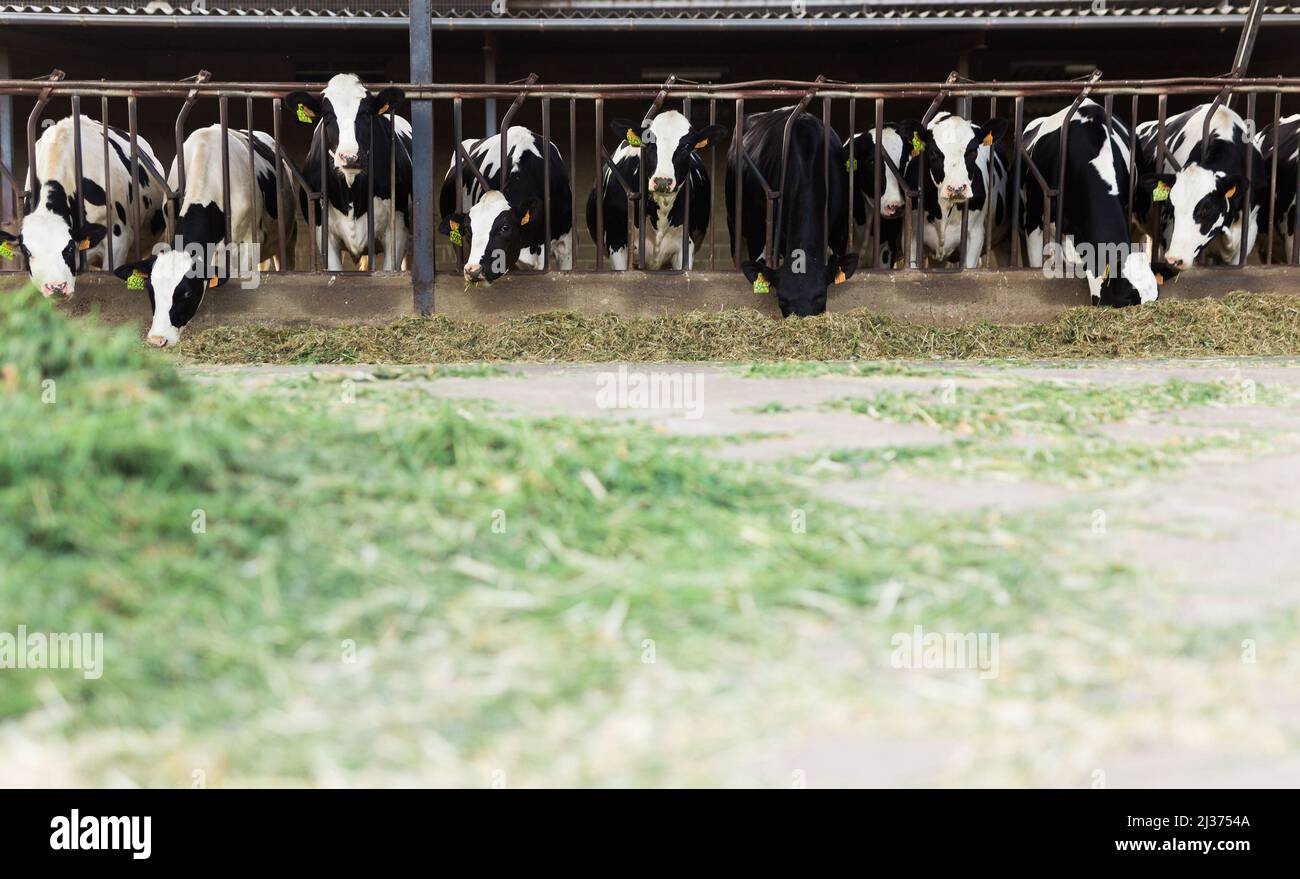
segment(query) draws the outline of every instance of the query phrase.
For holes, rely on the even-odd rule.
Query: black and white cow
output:
[[[461,197],[464,210],[456,212],[456,160],[453,156],[440,193],[440,231],[454,242],[469,246],[463,273],[466,282],[492,282],[520,264],[539,270],[544,267],[546,220],[543,201],[546,172],[550,174],[551,239],[549,243],[551,259],[560,269],[572,269],[572,193],[561,154],[553,142],[547,145],[548,160],[543,164],[540,136],[524,126],[512,126],[507,133],[507,172],[504,187],[485,191],[468,166],[461,167]],[[464,140],[465,151],[490,185],[497,186],[500,163],[500,134],[480,140]]]
[[[322,173],[326,179],[329,204],[327,270],[342,271],[342,251],[346,250],[356,263],[369,253],[370,178],[373,170],[374,209],[373,222],[377,249],[384,252],[384,270],[399,271],[408,245],[411,219],[410,207],[412,182],[411,125],[405,118],[388,114],[404,97],[402,90],[391,86],[371,94],[355,74],[336,74],[319,96],[301,92],[290,93],[285,99],[288,110],[301,122],[315,126],[312,142],[302,173],[312,191],[319,191]],[[320,139],[324,137],[330,168],[321,168]],[[307,216],[306,191],[300,194],[302,215]],[[313,241],[319,241],[321,219],[318,215]],[[392,170],[395,170],[396,193],[393,189]],[[393,223],[394,210],[399,216]]]
[[[977,126],[962,117],[946,112],[940,112],[917,131],[923,150],[909,165],[909,185],[915,188],[922,173],[926,173],[924,243],[931,258],[946,262],[961,261],[962,206],[966,207],[968,236],[963,265],[968,268],[978,267],[986,245],[992,247],[1007,235],[1008,224],[1006,201],[1007,167],[994,146],[1008,128],[1007,119],[995,118]],[[986,213],[992,193],[992,240],[986,241]]]
[[[1300,164],[1300,114],[1284,117],[1256,136],[1255,145],[1263,154],[1266,167],[1272,170],[1275,151],[1277,155],[1277,178],[1275,182],[1276,200],[1274,211],[1275,228],[1285,242],[1284,254],[1289,258],[1295,248],[1297,175]],[[1274,144],[1274,131],[1278,142]]]
[[[1065,187],[1066,197],[1062,216],[1064,253],[1053,253],[1051,263],[1062,269],[1067,264],[1083,270],[1094,304],[1113,306],[1135,305],[1156,300],[1168,270],[1162,266],[1152,267],[1148,253],[1132,243],[1127,202],[1130,176],[1129,129],[1113,116],[1107,128],[1105,108],[1086,98],[1071,118],[1066,142]],[[1029,265],[1042,268],[1049,248],[1054,248],[1057,202],[1048,199],[1048,226],[1043,225],[1045,193],[1032,174],[1024,174],[1022,216]],[[1067,107],[1052,115],[1031,120],[1023,130],[1023,143],[1028,154],[1050,184],[1060,179],[1060,146]]]
[[[829,169],[825,167],[823,149],[824,128],[820,118],[805,112],[798,115],[791,129],[784,183],[781,174],[783,130],[793,107],[748,116],[745,121],[742,143],[771,187],[782,190],[779,215],[774,218],[779,243],[775,257],[765,252],[767,200],[759,181],[738,151],[741,144],[733,143],[729,151],[726,179],[726,205],[735,205],[737,168],[741,168],[741,228],[736,229],[733,211],[726,211],[733,252],[739,240],[743,256],[742,271],[758,292],[774,289],[783,315],[809,316],[824,313],[828,287],[844,281],[856,271],[859,255],[848,253],[848,181],[845,166],[848,154],[833,128],[829,133]]]
[[[913,140],[919,125],[911,120],[899,123],[889,122],[881,126],[881,162],[876,174],[877,184],[873,181],[871,170],[875,163],[875,129],[854,135],[851,146],[846,142],[844,147],[852,152],[854,199],[853,205],[855,229],[862,246],[862,252],[873,265],[893,266],[901,254],[903,232],[904,192],[897,177],[884,160],[887,155],[901,174],[906,175],[913,155]],[[879,215],[881,251],[878,259],[874,258],[874,240],[870,223],[877,185],[880,193]]]
[[[143,287],[150,301],[152,319],[146,341],[159,348],[177,344],[182,328],[193,318],[207,289],[225,284],[232,272],[249,272],[278,249],[278,213],[274,142],[270,135],[256,130],[252,135],[254,158],[253,176],[250,180],[248,159],[249,132],[231,129],[227,131],[230,178],[232,248],[226,248],[226,212],[224,208],[221,135],[220,124],[190,133],[184,144],[186,176],[184,193],[168,207],[168,237],[149,258],[119,266],[114,272],[135,289]],[[290,169],[284,166],[280,178],[280,199],[284,202],[286,236],[291,242],[298,223]],[[174,190],[178,184],[178,167],[174,159],[167,179]],[[231,251],[228,264],[225,249]]]
[[[699,152],[727,137],[727,129],[719,124],[696,129],[682,113],[674,110],[660,112],[643,132],[639,123],[615,119],[610,128],[623,139],[611,158],[622,177],[634,186],[640,177],[640,162],[646,161],[646,185],[641,196],[647,205],[646,269],[683,268],[682,232],[687,198],[683,191],[689,190],[691,249],[685,260],[687,269],[693,264],[695,252],[703,242],[710,221],[712,192],[707,170]],[[607,167],[602,175],[606,248],[612,269],[623,270],[638,263],[639,234],[628,241],[628,198],[617,179]],[[587,202],[587,225],[592,238],[596,239],[596,189],[594,183]],[[640,209],[633,209],[633,228],[640,229]]]
[[[82,186],[86,222],[84,226],[77,221],[74,128],[73,117],[67,117],[47,128],[35,144],[35,163],[38,191],[27,195],[19,234],[0,233],[0,240],[18,247],[26,257],[31,276],[45,297],[73,295],[80,266],[79,251],[86,251],[87,263],[113,269],[108,263],[110,226],[113,263],[118,266],[128,258],[138,240],[143,248],[150,246],[164,231],[164,194],[159,182],[146,172],[146,164],[160,172],[156,156],[144,138],[136,137],[139,150],[138,181],[132,181],[129,136],[118,129],[108,126],[109,153],[107,165],[101,160],[104,129],[98,121],[82,116],[80,130],[83,165]],[[140,197],[138,218],[133,206],[138,187]],[[112,196],[113,206],[107,205],[109,191]]]
[[[1217,107],[1211,122],[1208,143],[1202,148],[1203,126],[1211,104],[1204,104],[1168,119],[1165,126],[1166,151],[1183,167],[1177,173],[1169,162],[1157,169],[1158,124],[1154,119],[1137,126],[1142,174],[1135,192],[1134,209],[1140,223],[1146,220],[1152,202],[1161,202],[1161,222],[1166,263],[1179,270],[1189,268],[1203,254],[1212,261],[1233,264],[1241,258],[1243,242],[1247,256],[1254,247],[1258,235],[1261,204],[1266,204],[1268,185],[1262,153],[1253,141],[1243,118],[1226,106]],[[1251,170],[1251,216],[1243,221],[1248,166]]]

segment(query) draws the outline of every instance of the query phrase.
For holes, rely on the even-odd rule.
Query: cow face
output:
[[[701,129],[694,129],[687,118],[679,112],[669,110],[656,115],[648,128],[637,134],[641,125],[625,120],[613,120],[611,130],[632,145],[629,133],[640,140],[640,157],[645,166],[647,186],[652,197],[662,200],[670,200],[687,181],[691,153],[705,149],[727,137],[727,129],[720,125],[708,125]]]
[[[33,209],[23,218],[20,233],[16,235],[0,231],[0,239],[26,255],[31,277],[45,297],[71,296],[75,289],[75,278],[79,268],[79,252],[99,246],[107,231],[105,226],[92,222],[80,227],[74,217],[72,201],[58,182],[49,182],[42,188],[45,203],[33,205]]]
[[[149,344],[161,348],[177,345],[181,330],[195,315],[206,290],[223,284],[225,279],[217,276],[207,279],[202,265],[189,252],[172,250],[141,261],[122,265],[114,270],[115,275],[127,282],[130,289],[144,289],[149,298],[152,320],[146,339]]]
[[[486,193],[465,213],[454,213],[443,217],[439,227],[441,233],[469,245],[469,251],[463,271],[465,282],[470,283],[484,281],[491,283],[515,267],[521,248],[521,237],[526,227],[541,220],[542,200],[534,197],[513,206],[501,192],[493,190]]]
[[[305,124],[324,126],[323,134],[333,167],[352,185],[358,174],[368,168],[372,149],[371,130],[374,118],[388,113],[405,96],[401,89],[389,87],[370,94],[355,74],[338,74],[331,79],[320,96],[295,91],[286,96],[286,105],[297,120]]]
[[[854,274],[858,264],[858,254],[850,254],[832,257],[828,266],[802,265],[800,261],[788,259],[775,271],[769,268],[764,260],[749,261],[742,264],[741,269],[751,284],[764,284],[776,293],[783,317],[820,315],[825,312],[827,290],[829,286],[842,283]]]
[[[1160,289],[1168,279],[1175,277],[1177,273],[1171,266],[1150,263],[1143,253],[1135,252],[1129,254],[1115,277],[1108,277],[1098,282],[1091,283],[1094,303],[1101,306],[1120,307],[1144,304],[1158,299]]]
[[[918,131],[923,147],[922,165],[940,198],[957,203],[965,202],[975,194],[978,163],[981,148],[990,148],[1006,133],[1008,121],[1000,118],[989,119],[984,125],[974,125],[961,117],[941,112],[929,124]]]
[[[1245,179],[1239,175],[1213,171],[1196,163],[1189,163],[1177,174],[1144,175],[1137,186],[1155,202],[1167,202],[1166,212],[1172,216],[1172,228],[1165,256],[1167,264],[1178,270],[1189,268],[1210,242],[1220,235],[1235,233],[1231,226],[1241,214],[1244,201]]]
[[[897,176],[890,169],[882,157],[887,155],[901,174],[906,174],[914,149],[913,140],[918,128],[917,122],[885,123],[881,130],[881,143],[882,161],[877,173],[880,202],[878,209],[882,217],[891,218],[899,216],[904,209],[904,195]],[[874,196],[875,189],[871,181],[870,170],[874,165],[875,157],[874,128],[853,139],[853,156],[856,163],[855,186],[870,199]]]

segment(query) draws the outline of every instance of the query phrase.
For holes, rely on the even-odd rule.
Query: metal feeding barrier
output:
[[[926,123],[947,103],[976,124],[1010,110],[1012,134],[999,144],[1008,166],[1009,264],[999,268],[1022,268],[1022,184],[1031,176],[1044,193],[1043,222],[1051,225],[1059,245],[1064,227],[1066,138],[1060,139],[1060,176],[1049,181],[1022,145],[1027,102],[1044,115],[1065,108],[1067,124],[1086,97],[1101,103],[1108,123],[1123,111],[1129,130],[1129,191],[1125,194],[1131,215],[1138,167],[1136,127],[1152,109],[1159,134],[1155,167],[1176,166],[1163,145],[1169,98],[1185,103],[1204,97],[1215,109],[1245,95],[1245,120],[1254,132],[1259,98],[1272,96],[1271,122],[1282,118],[1284,96],[1300,92],[1300,78],[1244,78],[1239,63],[1228,76],[1106,81],[1099,70],[1079,81],[971,82],[953,74],[940,83],[842,83],[819,77],[811,81],[770,80],[708,86],[671,77],[661,84],[544,85],[533,75],[512,84],[400,84],[409,102],[450,115],[453,142],[433,157],[431,174],[415,174],[414,202],[432,205],[445,168],[453,167],[458,181],[466,168],[483,190],[505,187],[509,164],[506,133],[529,101],[539,104],[542,143],[551,144],[553,103],[567,104],[567,150],[558,145],[572,195],[574,268],[553,267],[548,247],[540,271],[607,272],[604,200],[607,186],[620,186],[628,202],[628,241],[639,240],[639,267],[646,268],[646,164],[632,181],[619,171],[607,146],[606,102],[650,101],[641,121],[643,131],[668,103],[679,103],[688,120],[693,106],[707,104],[709,125],[731,112],[733,174],[753,174],[764,195],[765,252],[775,261],[783,234],[782,210],[794,113],[785,121],[779,180],[768,180],[743,142],[747,109],[760,102],[804,112],[820,97],[822,183],[829,187],[833,153],[864,131],[874,133],[872,204],[879,207],[884,174],[892,175],[903,194],[902,267],[932,272],[961,272],[969,240],[967,209],[962,207],[960,256],[954,266],[929,264],[924,244],[927,173],[910,173],[907,149],[898,164],[881,148],[884,125],[907,114]],[[33,100],[27,126],[27,155],[34,156],[39,124],[65,100],[68,114],[79,122],[86,101],[98,101],[99,121],[125,102],[131,180],[144,172],[160,184],[170,205],[185,195],[186,171],[183,150],[187,121],[198,104],[215,101],[222,135],[222,198],[230,203],[232,162],[243,161],[229,150],[230,102],[243,102],[245,126],[252,131],[255,104],[269,105],[277,177],[278,271],[316,272],[326,265],[331,210],[326,186],[311,187],[301,171],[300,156],[290,155],[282,139],[283,97],[293,90],[320,91],[322,83],[216,83],[206,71],[178,82],[70,82],[58,70],[37,81],[0,81],[0,94]],[[500,163],[495,181],[487,178],[463,144],[464,104],[490,99],[512,101],[498,126]],[[165,100],[182,101],[172,129],[177,166],[173,189],[162,169],[140,151],[140,109]],[[739,184],[731,205],[716,196],[702,251],[680,269],[656,270],[668,275],[692,269],[731,269],[742,261],[739,235],[726,250],[717,245],[718,226],[729,222],[739,229],[743,206]],[[1267,229],[1259,247],[1262,264],[1300,263],[1300,247],[1275,260],[1273,233],[1279,213],[1277,125],[1273,126]],[[303,195],[305,229],[320,234],[296,265],[291,261],[285,235],[286,212],[301,210],[284,199],[285,174],[295,195]],[[11,168],[0,165],[0,177],[28,210],[39,193],[35,163],[30,161],[25,182]],[[591,161],[595,234],[588,233],[579,216],[578,160]],[[80,124],[74,124],[73,152],[78,182],[86,161],[109,161],[111,144],[106,130],[101,145],[83,145]],[[878,259],[868,272],[895,270],[879,263],[882,215],[874,208],[864,233]],[[367,273],[377,270],[375,213],[367,210]],[[551,176],[543,180],[542,205],[547,242],[553,239]],[[593,154],[579,154],[579,117],[594,119]],[[330,168],[322,124],[317,124],[310,144],[323,168]],[[396,125],[390,125],[389,183],[397,192]],[[141,186],[134,186],[128,199],[131,221],[141,229]],[[449,246],[455,266],[443,259],[442,275],[461,270],[464,248]],[[711,187],[721,188],[716,149],[706,157]],[[850,251],[856,251],[852,196],[845,209]],[[76,218],[85,220],[86,195],[78,184],[73,195]],[[430,228],[424,241],[412,238],[412,251],[437,252]],[[984,256],[993,250],[993,210],[987,210]],[[823,199],[823,248],[829,247],[829,200]],[[852,159],[845,163],[850,194],[861,170]],[[684,236],[689,239],[691,186],[685,186]],[[859,132],[863,103],[871,105],[870,124]],[[111,175],[105,176],[107,209],[114,203]],[[252,184],[255,153],[250,135],[247,159]],[[456,209],[464,210],[462,186],[456,185]],[[1250,217],[1251,186],[1246,186],[1244,213]],[[373,203],[375,174],[370,173],[367,195]],[[390,212],[391,234],[397,235],[397,213]],[[1296,225],[1300,227],[1300,194],[1294,203]],[[230,242],[232,217],[226,211],[226,240]],[[834,122],[845,126],[831,144]],[[136,237],[134,258],[147,245]],[[589,244],[593,250],[585,261],[578,259]],[[110,263],[125,258],[109,252]]]

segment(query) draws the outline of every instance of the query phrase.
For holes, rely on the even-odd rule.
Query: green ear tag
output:
[[[1158,181],[1152,192],[1152,202],[1158,202],[1168,201],[1170,189],[1163,181]]]
[[[753,293],[760,295],[767,295],[770,291],[770,285],[763,275],[759,274],[753,283]]]
[[[632,129],[628,129],[626,135],[626,140],[629,145],[633,147],[641,147],[643,143],[640,137]]]
[[[306,123],[310,123],[314,120],[314,116],[310,112],[302,103],[297,104],[296,116],[299,122]]]
[[[913,156],[919,155],[925,148],[924,142],[919,137],[918,133],[913,132],[911,140],[912,152]]]
[[[0,242],[0,258],[7,260],[13,260],[15,255],[8,242]]]
[[[127,280],[127,288],[131,290],[141,290],[145,289],[146,276],[136,269]]]
[[[463,238],[461,233],[458,228],[454,228],[450,231],[449,238],[452,244],[456,246],[461,246],[463,243]]]
[[[851,173],[856,171],[858,166],[858,162],[856,158],[846,159],[845,165],[846,171]]]

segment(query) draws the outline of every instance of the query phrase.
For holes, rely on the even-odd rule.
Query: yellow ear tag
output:
[[[89,238],[84,238],[78,242],[78,251],[87,251],[90,247],[90,242]]]
[[[134,270],[132,274],[127,280],[127,288],[131,290],[141,290],[145,289],[146,283],[146,276],[138,270]]]
[[[1157,273],[1155,276],[1156,282],[1158,286],[1163,286],[1165,283],[1165,276]]]
[[[1233,185],[1224,195],[1225,199],[1231,199],[1235,194],[1237,190],[1237,186]]]
[[[520,223],[522,225],[527,225],[530,221],[531,211],[526,211],[525,215],[521,218]]]
[[[626,142],[633,147],[641,147],[643,143],[639,136],[632,129],[628,129],[626,133]]]
[[[1167,184],[1162,181],[1158,181],[1152,192],[1152,202],[1159,202],[1167,201],[1169,197],[1170,189]]]
[[[376,115],[382,115],[388,112],[390,108],[389,104],[386,103],[376,111]]]
[[[216,276],[214,276],[208,280],[207,287],[208,289],[212,289],[216,287],[219,282],[219,278]]]
[[[858,162],[856,158],[850,158],[845,161],[846,172],[855,172],[858,166]]]
[[[916,132],[913,132],[911,140],[912,151],[911,154],[914,157],[919,155],[924,151],[925,147],[924,143]]]
[[[299,122],[306,123],[312,123],[316,115],[304,105],[300,103],[297,105],[296,116]]]
[[[0,257],[6,260],[10,260],[14,259],[15,255],[8,242],[0,242]]]
[[[991,146],[993,142],[993,136],[992,132],[987,133],[982,141],[982,145],[987,146]]]
[[[453,221],[449,221],[449,238],[452,244],[460,247],[463,243],[463,239],[459,222]]]
[[[706,148],[708,146],[709,140],[706,138],[695,144],[694,149],[698,150]]]
[[[846,273],[841,269],[838,271],[834,281],[834,284],[838,285],[846,281]]]
[[[770,291],[770,285],[762,273],[759,273],[753,283],[753,293],[761,295],[767,295]]]

